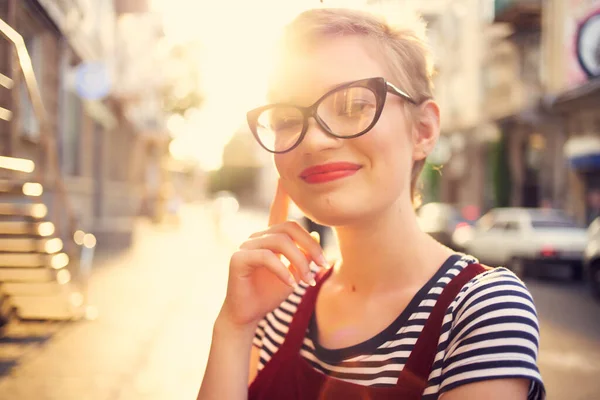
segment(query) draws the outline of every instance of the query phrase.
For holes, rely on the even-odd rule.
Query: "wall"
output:
[[[600,9],[600,0],[546,0],[543,15],[544,36],[543,41],[543,55],[545,62],[544,85],[548,93],[556,95],[566,90],[579,86],[588,80],[578,63],[575,48],[575,37],[578,24],[593,11]]]
[[[557,131],[555,147],[557,162],[563,169],[556,171],[554,190],[555,197],[568,212],[573,215],[582,223],[587,223],[587,191],[585,173],[576,171],[564,160],[564,147],[567,140],[585,135],[594,136],[600,135],[600,118],[597,111],[600,106],[600,92],[585,94],[582,89],[591,85],[590,79],[579,64],[576,51],[576,37],[579,24],[591,13],[600,9],[600,0],[548,0],[544,16],[543,56],[547,66],[544,77],[544,85],[549,94],[558,98],[552,109],[557,117]],[[589,171],[586,173],[598,175],[598,171]]]
[[[58,28],[64,27],[65,6],[75,0],[41,1],[42,7],[32,1],[9,0],[0,2],[0,18],[9,19],[8,5],[14,6],[12,17],[12,26],[24,36],[28,44],[39,88],[48,118],[48,132],[64,158],[67,150],[71,159],[68,168],[63,164],[63,175],[70,203],[80,223],[79,227],[97,234],[100,246],[115,240],[121,244],[128,244],[133,234],[133,218],[137,213],[139,195],[135,180],[131,172],[137,160],[129,156],[129,151],[140,139],[123,113],[121,103],[110,96],[103,100],[83,100],[79,108],[66,100],[68,92],[74,93],[73,76],[75,68],[93,55],[101,56],[108,66],[115,60],[111,50],[115,40],[110,36],[114,28],[112,1],[87,2],[92,8],[89,13],[79,16],[81,24],[69,32],[75,36],[65,37]],[[13,76],[16,90],[0,92],[0,106],[9,106],[14,112],[11,124],[0,121],[0,132],[4,137],[0,148],[1,154],[34,159],[38,171],[46,171],[44,163],[46,156],[40,144],[39,131],[29,129],[37,125],[28,122],[29,107],[25,90],[18,90],[23,81],[19,72]],[[0,72],[7,74],[10,69],[10,48],[2,38],[0,42]],[[50,211],[64,209],[63,205],[55,202],[53,181],[45,182],[45,199],[49,203]],[[68,127],[76,137],[75,144],[65,150],[65,131]],[[65,221],[63,212],[55,223],[60,227]],[[75,126],[68,125],[76,117],[81,122]],[[67,107],[72,112],[65,114]]]

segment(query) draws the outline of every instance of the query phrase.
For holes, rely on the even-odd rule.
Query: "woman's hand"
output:
[[[314,284],[314,277],[310,270],[310,262],[326,267],[327,263],[320,246],[307,231],[296,222],[286,221],[289,207],[289,198],[279,183],[270,211],[269,226],[267,230],[253,234],[230,259],[227,293],[219,318],[229,326],[237,327],[243,330],[252,329],[265,314],[274,309],[292,293],[294,285],[302,281],[308,284]],[[281,255],[290,262],[289,270],[282,260]]]

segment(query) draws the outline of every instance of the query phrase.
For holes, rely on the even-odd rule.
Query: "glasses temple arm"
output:
[[[404,98],[411,103],[416,105],[417,103],[411,96],[391,83],[386,81],[388,91],[392,92],[392,93]]]

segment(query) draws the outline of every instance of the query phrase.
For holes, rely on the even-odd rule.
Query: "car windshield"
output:
[[[579,227],[576,222],[567,216],[561,213],[549,213],[545,216],[544,213],[533,213],[531,216],[531,224],[534,229],[554,229],[575,228]]]
[[[418,214],[419,218],[423,220],[445,220],[453,222],[455,220],[459,217],[457,211],[451,206],[446,204],[436,203],[429,203],[424,205],[419,209]]]

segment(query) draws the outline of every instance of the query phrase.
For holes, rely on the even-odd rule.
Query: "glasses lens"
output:
[[[288,150],[296,144],[302,132],[304,120],[302,112],[298,109],[294,107],[275,107],[265,110],[258,116],[256,132],[261,143],[270,151],[281,152]]]
[[[324,99],[319,105],[317,113],[321,120],[325,123],[332,133],[338,136],[351,136],[362,132],[370,126],[374,119],[377,112],[377,98],[374,92],[367,88],[361,87],[348,87],[332,93]]]

